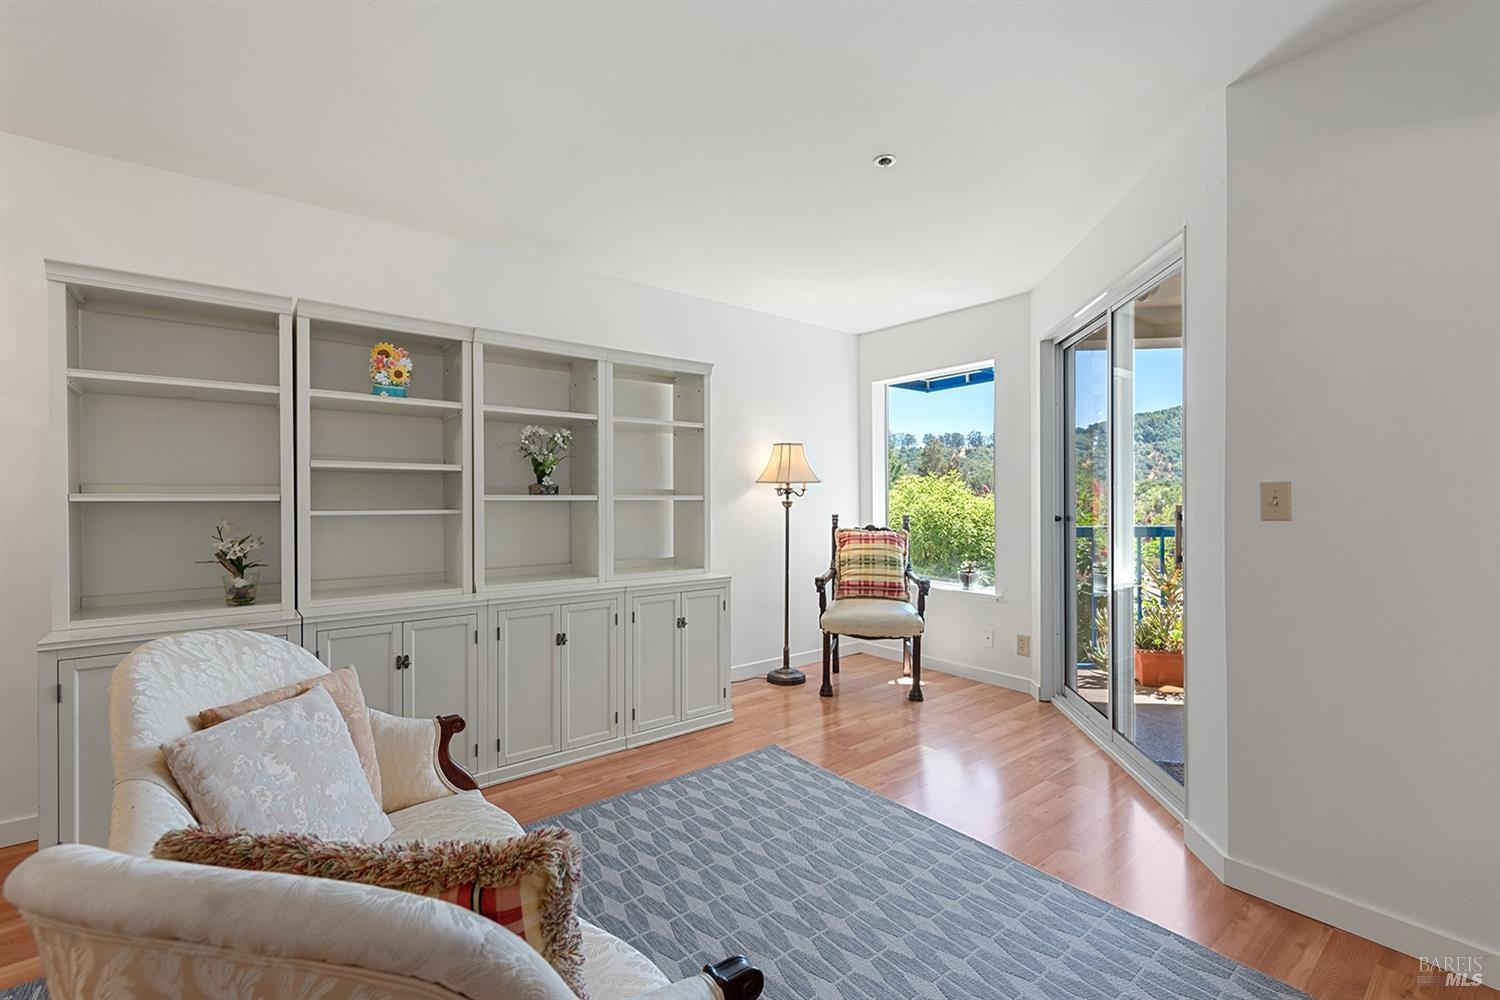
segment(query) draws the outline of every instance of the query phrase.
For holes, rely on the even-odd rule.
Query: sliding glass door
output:
[[[1064,400],[1066,444],[1065,477],[1065,572],[1069,589],[1065,599],[1067,623],[1066,688],[1105,719],[1110,718],[1112,652],[1110,646],[1110,535],[1108,410],[1110,397],[1109,337],[1107,321],[1102,321],[1064,348]]]
[[[1083,708],[1083,719],[1179,791],[1184,779],[1185,677],[1183,539],[1184,462],[1183,443],[1183,284],[1180,264],[1154,276],[1061,346],[1064,447],[1063,477],[1064,699]]]

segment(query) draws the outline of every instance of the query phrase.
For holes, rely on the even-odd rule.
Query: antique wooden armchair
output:
[[[907,542],[900,587],[906,592],[906,600],[883,597],[840,597],[839,592],[839,517],[833,514],[831,535],[832,555],[828,571],[814,580],[818,594],[822,635],[823,675],[820,696],[833,697],[832,674],[839,672],[839,639],[844,635],[865,639],[902,639],[904,660],[908,645],[910,650],[911,685],[908,697],[911,701],[924,701],[921,685],[921,642],[925,624],[925,602],[930,589],[930,581],[912,572],[909,552],[910,518],[903,515],[901,531]],[[829,602],[826,588],[831,581],[834,585],[834,600]],[[856,530],[869,531],[889,531],[872,524]],[[917,599],[915,607],[910,603],[910,589],[916,587]]]

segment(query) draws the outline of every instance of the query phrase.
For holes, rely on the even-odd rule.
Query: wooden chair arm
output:
[[[760,997],[764,986],[764,975],[759,969],[750,964],[749,959],[742,955],[735,955],[703,967],[703,971],[719,989],[725,1000],[755,1000]]]
[[[826,588],[829,583],[837,579],[837,571],[836,566],[830,566],[827,572],[815,578],[814,582],[818,593],[820,614],[827,611],[827,597]]]
[[[920,617],[925,617],[925,602],[931,587],[930,579],[918,576],[907,566],[905,572],[905,579],[916,585],[918,593],[917,611]]]
[[[444,778],[454,787],[464,791],[478,790],[478,785],[474,778],[460,765],[453,760],[450,751],[450,742],[454,735],[463,732],[466,728],[466,723],[462,716],[456,714],[437,716],[436,721],[440,729],[437,750],[437,765]]]

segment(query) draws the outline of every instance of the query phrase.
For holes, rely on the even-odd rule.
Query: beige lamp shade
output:
[[[799,442],[779,442],[773,444],[771,456],[765,468],[756,481],[757,483],[770,484],[817,483],[821,481],[810,468],[804,450],[803,444]]]

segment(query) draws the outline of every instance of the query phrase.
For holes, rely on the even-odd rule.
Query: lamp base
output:
[[[806,675],[799,670],[786,666],[767,672],[766,680],[773,685],[790,686],[799,685],[806,682]]]

